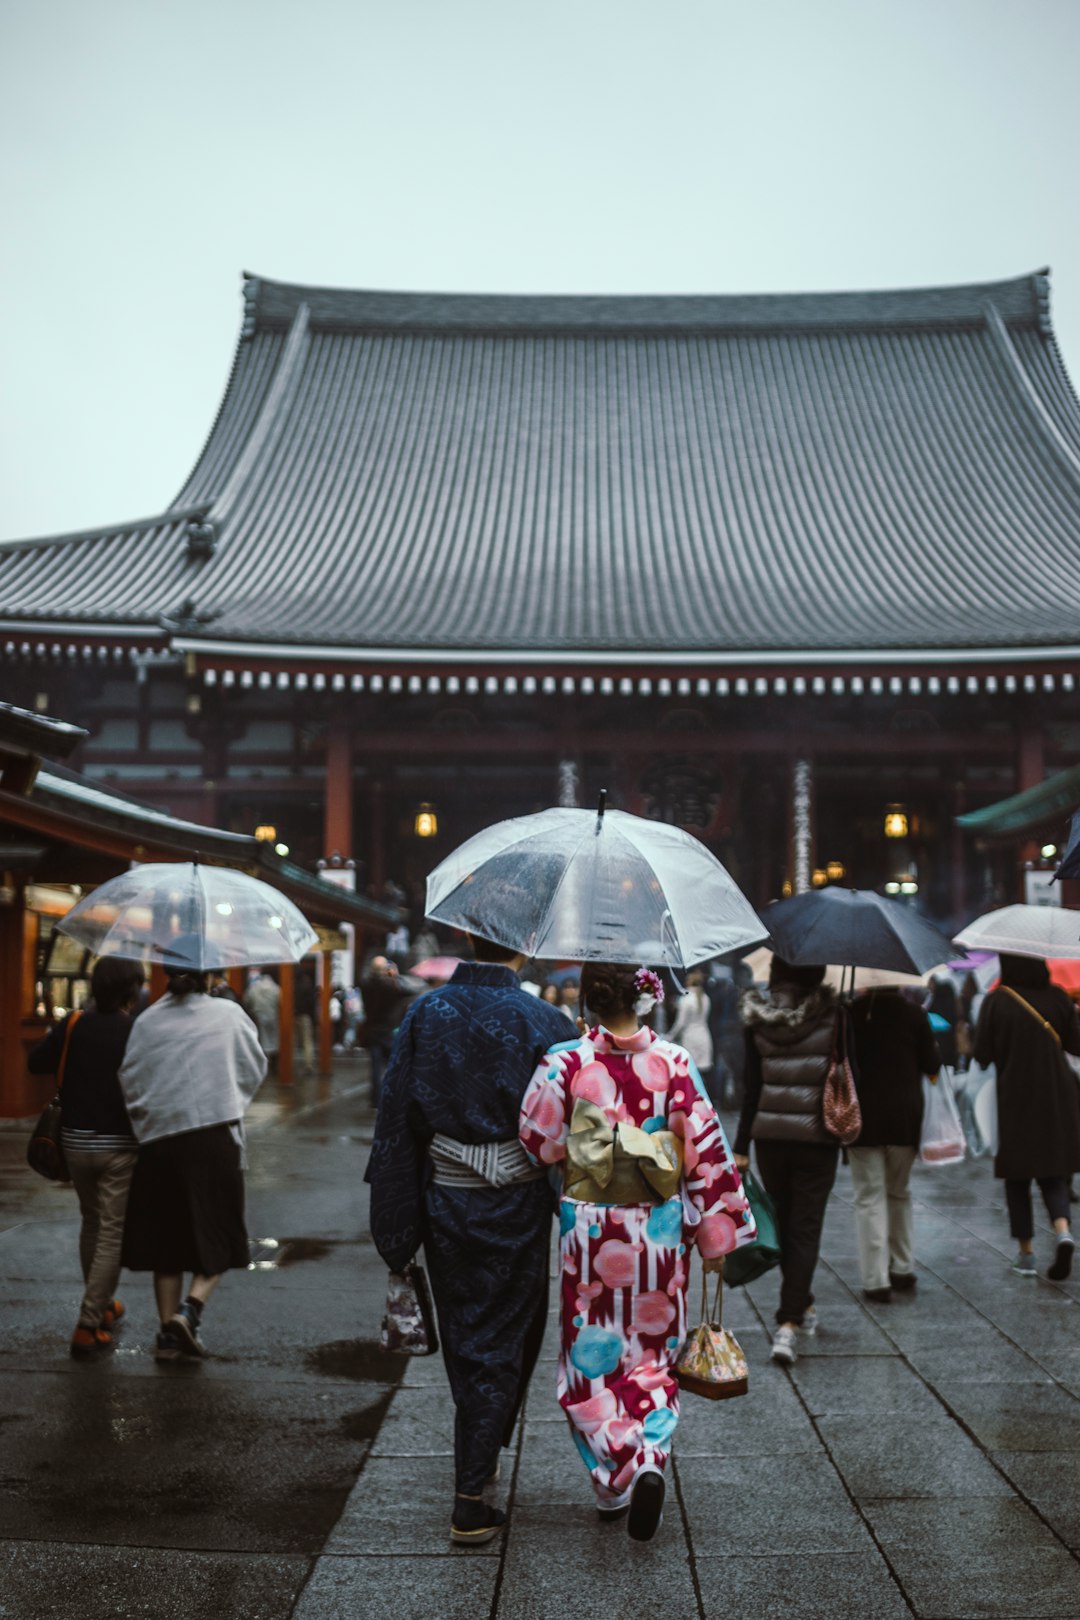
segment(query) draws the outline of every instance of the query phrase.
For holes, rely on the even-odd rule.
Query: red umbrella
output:
[[[444,983],[451,979],[456,969],[461,963],[461,959],[450,956],[437,956],[423,960],[409,970],[413,976],[433,982]]]
[[[1072,959],[1048,959],[1047,964],[1051,981],[1065,990],[1072,996],[1080,996],[1080,961]]]

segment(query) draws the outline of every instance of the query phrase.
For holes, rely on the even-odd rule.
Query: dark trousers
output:
[[[1019,1242],[1030,1242],[1034,1235],[1031,1187],[1031,1178],[1005,1180],[1005,1188],[1011,1235]],[[1037,1178],[1046,1209],[1051,1221],[1070,1218],[1069,1180],[1065,1177]]]
[[[548,1309],[548,1271],[552,1203],[546,1181],[502,1189],[469,1190],[431,1185],[425,1195],[427,1219],[424,1245],[449,1381],[455,1406],[455,1459],[456,1491],[477,1496],[497,1465],[500,1448],[508,1444],[543,1341]]]
[[[805,1311],[813,1304],[812,1281],[818,1258],[825,1210],[837,1171],[840,1147],[832,1145],[767,1139],[754,1141],[757,1163],[763,1183],[774,1204],[778,1220],[781,1254],[781,1296],[775,1320],[801,1325]]]

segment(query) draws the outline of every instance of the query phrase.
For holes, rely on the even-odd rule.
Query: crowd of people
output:
[[[561,1325],[557,1393],[605,1520],[626,1516],[630,1536],[650,1540],[662,1516],[666,1463],[680,1412],[675,1363],[686,1332],[686,1297],[695,1252],[708,1273],[758,1234],[744,1178],[753,1158],[776,1222],[780,1275],[772,1360],[790,1366],[818,1324],[813,1288],[823,1223],[843,1150],[849,1159],[861,1287],[877,1305],[918,1288],[910,1179],[922,1132],[924,1088],[951,1061],[994,1067],[1000,1124],[994,1171],[1003,1184],[1018,1277],[1036,1276],[1032,1182],[1037,1183],[1053,1229],[1052,1281],[1071,1274],[1071,1178],[1080,1168],[1080,1088],[1066,1058],[1080,1055],[1078,1010],[1036,958],[1001,956],[999,984],[976,1003],[940,980],[921,993],[884,986],[844,999],[826,982],[826,970],[772,959],[767,984],[755,984],[746,963],[691,971],[681,986],[643,967],[592,963],[523,982],[524,956],[478,936],[446,985],[418,987],[386,952],[372,957],[361,979],[364,1036],[378,1117],[368,1170],[374,1242],[391,1271],[400,1272],[424,1249],[456,1412],[453,1541],[472,1546],[499,1534],[506,1517],[485,1499],[536,1361],[546,1321],[550,1216],[559,1213]],[[79,1253],[85,1287],[70,1348],[77,1360],[106,1355],[125,1307],[115,1295],[121,1267],[151,1273],[160,1324],[153,1353],[164,1363],[203,1355],[202,1314],[223,1273],[249,1263],[244,1213],[244,1114],[279,1051],[279,990],[270,972],[253,973],[241,1005],[221,975],[167,967],[167,993],[147,1007],[140,965],[105,957],[94,966],[89,1007],[57,1024],[30,1056],[31,1070],[63,1079],[63,1146],[81,1210]],[[842,1150],[822,1100],[841,1028],[849,1044],[862,1122],[857,1140]],[[297,997],[301,1048],[314,1056],[314,979]],[[719,1108],[738,1108],[731,1147]]]

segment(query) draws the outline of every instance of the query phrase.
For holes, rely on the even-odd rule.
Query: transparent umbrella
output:
[[[318,937],[296,905],[267,883],[231,869],[190,863],[147,863],[105,882],[86,896],[58,923],[58,928],[98,955],[148,960],[167,966],[204,970],[299,961]]]
[[[427,916],[433,920],[474,933],[526,955],[552,959],[688,966],[766,937],[766,929],[725,868],[699,841],[671,826],[616,811],[604,812],[602,795],[600,812],[558,808],[498,823],[469,840],[439,865],[427,881]]]
[[[1080,913],[1072,909],[1054,906],[1037,906],[1018,903],[983,914],[955,936],[957,944],[977,950],[1032,957],[1064,959],[1080,959]]]

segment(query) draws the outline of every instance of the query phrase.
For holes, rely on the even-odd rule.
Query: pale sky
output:
[[[1053,321],[1072,377],[1080,383],[1080,217],[1076,208],[1080,116],[1080,0],[545,0],[542,5],[499,0],[0,0],[0,295],[0,537],[11,538],[84,528],[160,511],[177,492],[212,427],[241,322],[240,273],[338,286],[504,292],[737,292],[859,289],[998,279],[1052,266]]]

